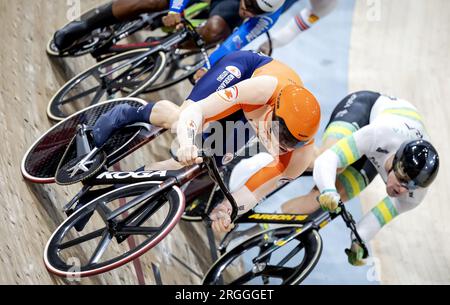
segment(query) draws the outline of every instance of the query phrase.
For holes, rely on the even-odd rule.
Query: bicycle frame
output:
[[[209,67],[210,67],[208,56],[204,47],[202,40],[198,39],[198,35],[193,27],[189,23],[187,20],[185,20],[188,26],[183,30],[168,37],[160,44],[159,44],[140,55],[135,57],[107,72],[100,75],[99,77],[103,79],[104,78],[110,76],[118,71],[130,66],[136,66],[140,64],[142,60],[152,55],[161,51],[166,52],[170,51],[174,46],[182,42],[189,37],[194,38],[196,44],[201,48],[201,52],[203,56]],[[196,70],[200,69],[205,63],[201,62],[192,69]]]
[[[92,52],[91,55],[99,61],[103,60],[114,55],[139,48],[152,48],[159,45],[159,42],[148,42],[125,44],[118,45],[118,42],[138,32],[147,26],[150,26],[150,29],[153,30],[161,26],[161,21],[162,17],[168,14],[170,10],[164,10],[159,12],[149,13],[140,15],[140,19],[137,20],[135,25],[132,26],[131,29],[126,29],[115,33],[108,44]],[[192,5],[183,11],[184,18],[192,25],[196,27],[203,23],[205,19],[196,19],[195,17],[209,6],[207,3],[200,2]]]

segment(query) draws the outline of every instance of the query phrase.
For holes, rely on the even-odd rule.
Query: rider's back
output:
[[[275,60],[264,55],[250,51],[236,51],[224,57],[213,66],[196,84],[188,98],[193,101],[199,101],[207,97],[217,91],[231,87],[244,80],[251,78],[257,69]]]
[[[236,51],[224,57],[209,70],[200,80],[196,85],[188,98],[193,101],[198,101],[207,97],[214,92],[231,87],[242,81],[253,77],[264,76],[272,76],[276,78],[278,82],[277,88],[273,93],[267,104],[274,106],[277,98],[285,86],[292,84],[303,87],[303,82],[297,73],[288,66],[272,58],[262,54],[251,51]],[[249,111],[260,106],[244,106],[243,111]]]

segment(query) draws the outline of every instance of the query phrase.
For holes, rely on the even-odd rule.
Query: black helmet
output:
[[[433,145],[427,141],[423,140],[413,140],[404,142],[396,152],[393,162],[393,169],[396,175],[400,180],[407,181],[414,186],[427,187],[432,183],[438,173],[439,165],[439,157],[437,152]]]

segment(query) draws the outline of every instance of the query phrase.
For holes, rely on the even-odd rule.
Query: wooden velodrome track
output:
[[[380,16],[372,16],[366,0],[357,0],[355,6],[350,48],[349,91],[364,89],[377,90],[410,100],[418,107],[441,155],[441,171],[425,201],[419,208],[394,221],[378,235],[372,245],[381,269],[381,283],[392,284],[450,283],[450,226],[447,221],[450,214],[450,192],[447,180],[449,165],[447,155],[450,151],[448,124],[450,89],[450,0],[380,0]],[[0,37],[4,43],[0,51],[1,72],[0,77],[0,125],[2,143],[0,150],[0,268],[0,284],[65,284],[47,273],[42,262],[42,251],[51,232],[62,219],[59,209],[64,201],[75,189],[50,186],[39,187],[24,183],[19,167],[24,152],[39,135],[51,126],[45,114],[47,102],[54,93],[74,71],[78,72],[93,63],[88,59],[72,59],[61,62],[51,62],[45,54],[45,43],[54,30],[65,22],[67,8],[65,0],[0,0]],[[186,247],[192,241],[192,226],[178,227],[161,246],[146,254],[140,261],[104,275],[82,280],[83,284],[101,283],[144,283],[151,284],[156,282],[150,263],[154,263],[160,268],[164,283],[199,283],[199,279],[170,257],[169,253],[173,253],[200,273],[210,265],[204,239],[193,247]],[[365,211],[383,195],[384,187],[378,179],[362,196]],[[103,1],[82,0],[83,10]],[[144,154],[139,153],[127,165],[131,169]],[[196,237],[205,235],[202,227],[194,227]],[[171,91],[169,98],[181,99],[176,92]],[[177,87],[179,92],[184,92],[187,88]],[[149,151],[158,156],[160,151]]]

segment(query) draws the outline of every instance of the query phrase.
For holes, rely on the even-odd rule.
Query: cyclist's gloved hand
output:
[[[335,211],[338,207],[340,200],[340,195],[338,194],[336,190],[326,190],[322,192],[322,193],[318,198],[320,205],[323,210],[331,212]]]
[[[109,138],[114,132],[123,127],[127,125],[133,124],[137,122],[143,122],[148,123],[149,121],[151,111],[154,105],[153,103],[150,103],[145,106],[139,107],[134,107],[127,104],[121,104],[116,106],[109,111],[101,115],[97,120],[93,128],[93,133],[95,145],[100,148]]]
[[[356,266],[361,266],[365,265],[365,262],[363,258],[364,254],[364,250],[361,245],[358,241],[354,240],[349,251],[345,251],[348,257],[348,261],[351,265]]]
[[[189,166],[195,164],[199,164],[203,162],[203,160],[198,154],[198,150],[197,146],[193,145],[187,145],[179,148],[177,152],[177,156],[178,162],[182,164],[184,166]]]
[[[212,221],[212,229],[217,233],[225,233],[230,231],[234,228],[234,224],[231,221],[231,207],[227,200],[215,207],[214,209],[210,214],[209,216]]]

